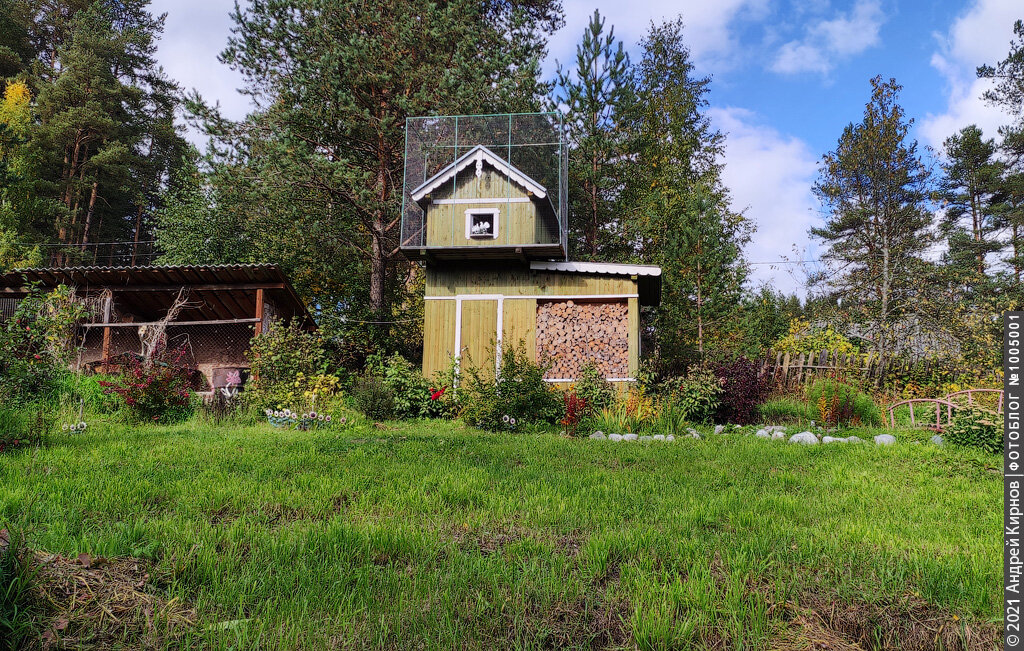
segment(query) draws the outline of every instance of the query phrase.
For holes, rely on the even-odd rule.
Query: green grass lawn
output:
[[[446,422],[399,424],[338,434],[276,431],[267,426],[223,427],[193,423],[171,427],[94,424],[83,434],[56,437],[45,448],[0,455],[0,519],[24,535],[37,560],[90,555],[92,593],[103,572],[138,572],[134,591],[148,598],[136,610],[71,609],[51,595],[86,594],[71,578],[60,591],[36,595],[33,612],[39,627],[63,616],[58,636],[81,646],[121,640],[129,647],[301,648],[374,647],[399,648],[993,648],[1000,633],[1002,482],[998,458],[949,446],[840,444],[806,447],[733,434],[650,444],[576,440],[541,434],[486,434]]]

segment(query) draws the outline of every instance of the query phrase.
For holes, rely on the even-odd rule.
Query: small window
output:
[[[496,239],[498,236],[498,223],[499,209],[470,209],[466,211],[466,235],[467,239]]]

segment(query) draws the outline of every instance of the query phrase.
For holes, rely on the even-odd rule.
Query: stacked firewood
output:
[[[536,336],[538,359],[545,360],[551,363],[551,367],[545,377],[549,379],[575,379],[588,363],[593,362],[603,377],[628,377],[628,312],[626,301],[606,302],[577,302],[568,300],[562,301],[539,302],[537,311]]]

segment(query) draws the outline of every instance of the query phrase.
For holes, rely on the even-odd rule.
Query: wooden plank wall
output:
[[[427,246],[506,246],[510,244],[531,244],[548,240],[537,238],[539,232],[536,205],[531,201],[525,202],[474,203],[456,204],[429,204],[427,210]],[[430,199],[519,199],[528,198],[527,193],[492,168],[486,168],[479,179],[475,176],[475,167],[471,167],[459,174],[457,187],[453,198],[451,185],[447,184],[433,193]],[[476,209],[499,209],[498,238],[465,238],[465,210]]]
[[[637,282],[626,277],[543,272],[534,272],[525,267],[486,270],[428,267],[426,274],[426,296],[448,298],[453,300],[425,300],[423,372],[429,379],[438,371],[447,369],[454,351],[456,295],[495,294],[506,296],[558,296],[625,295],[637,293]],[[530,358],[536,362],[536,324],[537,300],[512,298],[503,301],[503,339],[506,349],[522,341]],[[632,377],[639,367],[639,304],[637,298],[628,298],[629,347],[629,370]],[[471,335],[463,330],[463,347],[469,343],[466,337]],[[478,301],[463,301],[465,318],[465,309]],[[494,334],[485,336],[488,346]]]
[[[455,319],[456,301],[426,301],[424,307],[425,320],[423,356],[423,368],[424,376],[431,379],[439,371],[446,371],[454,353]]]

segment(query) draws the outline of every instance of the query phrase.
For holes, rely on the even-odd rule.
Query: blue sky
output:
[[[725,180],[737,209],[744,209],[758,228],[745,254],[753,264],[753,282],[767,282],[785,291],[798,291],[803,283],[803,270],[799,264],[764,264],[772,261],[814,259],[817,252],[806,231],[823,219],[811,191],[820,157],[834,146],[845,124],[859,119],[870,93],[869,79],[874,76],[895,77],[904,87],[901,104],[915,123],[913,135],[922,145],[941,149],[942,140],[962,127],[975,122],[990,136],[1009,119],[979,99],[986,82],[974,78],[975,67],[1003,59],[1009,50],[1013,19],[1024,18],[1023,0],[916,1],[870,0],[666,0],[599,1],[565,0],[566,26],[550,40],[546,72],[553,74],[556,60],[569,65],[575,60],[575,44],[596,7],[633,54],[651,22],[683,14],[688,42],[699,74],[712,76],[709,113],[715,127],[726,133]],[[235,92],[241,80],[215,59],[229,35],[231,2],[223,0],[153,0],[153,11],[168,13],[167,28],[157,56],[169,74],[187,88],[197,88],[207,99],[219,101],[229,117],[241,118],[248,111],[247,99]]]

